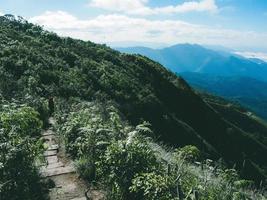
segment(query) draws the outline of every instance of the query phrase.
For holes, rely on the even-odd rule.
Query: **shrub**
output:
[[[112,190],[116,196],[120,196],[125,199],[131,199],[132,197],[129,189],[132,183],[132,181],[137,174],[145,173],[159,170],[159,165],[155,156],[154,152],[150,149],[146,143],[142,142],[136,139],[128,143],[126,141],[122,140],[112,143],[107,149],[105,153],[101,158],[101,160],[97,163],[99,176],[102,176],[103,180],[110,185]]]
[[[112,120],[114,115],[106,110],[107,105],[103,105],[83,104],[82,103],[74,106],[73,110],[66,119],[65,123],[62,124],[59,131],[63,134],[67,150],[74,158],[78,158],[84,155],[93,155],[92,159],[99,157],[100,152],[97,150],[101,150],[100,146],[96,147],[98,144],[102,143],[110,142],[111,138],[113,141],[120,133],[115,132],[114,124]]]
[[[40,130],[42,124],[38,118],[38,114],[32,108],[26,107],[20,107],[15,109],[7,105],[8,111],[2,110],[0,117],[0,199],[7,200],[12,199],[16,200],[23,199],[42,199],[43,190],[38,171],[35,165],[36,158],[40,156],[42,152],[42,141],[35,137],[36,136],[40,135]]]
[[[192,162],[199,160],[200,160],[201,156],[201,154],[200,150],[196,147],[191,145],[188,145],[184,147],[179,149],[175,151],[176,156],[187,161]]]
[[[7,106],[6,111],[1,113],[0,116],[0,120],[1,126],[4,130],[6,132],[10,132],[12,129],[16,129],[17,133],[19,134],[23,137],[27,136],[32,137],[40,136],[41,129],[42,127],[42,123],[39,119],[39,115],[33,108],[29,107],[20,107],[12,109],[12,107],[8,106]]]
[[[150,172],[152,173],[145,173],[137,174],[133,180],[132,181],[132,185],[130,188],[130,192],[134,193],[135,199],[154,200],[167,200],[174,199],[173,194],[174,185],[167,176],[165,176],[159,175],[154,172]]]
[[[96,171],[95,166],[95,165],[94,161],[89,158],[85,157],[81,157],[83,158],[79,158],[75,163],[75,164],[77,171],[81,178],[82,178],[90,182],[95,180]]]

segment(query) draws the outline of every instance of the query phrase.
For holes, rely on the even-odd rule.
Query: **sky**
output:
[[[224,46],[240,53],[244,52],[247,54],[260,55],[267,58],[267,0],[0,0],[0,14],[8,14],[19,15],[32,22],[43,26],[47,29],[62,35],[100,43],[105,43],[112,46],[145,46],[157,48],[172,45],[179,43],[195,43],[205,45],[209,45]]]

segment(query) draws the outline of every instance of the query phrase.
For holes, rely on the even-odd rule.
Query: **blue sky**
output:
[[[178,43],[193,43],[225,46],[240,51],[267,53],[267,0],[0,0],[0,13],[8,13],[22,16],[31,21],[39,24],[52,31],[64,36],[69,36],[81,39],[117,46],[141,45],[154,47],[170,45]]]

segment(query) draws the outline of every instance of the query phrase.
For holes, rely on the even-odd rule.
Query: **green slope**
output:
[[[208,74],[196,73],[181,73],[180,75],[194,87],[197,89],[221,96],[230,100],[238,102],[249,109],[254,112],[261,117],[267,119],[267,83],[262,81],[246,77],[241,77],[237,76],[231,77],[217,76],[213,76]]]
[[[249,133],[249,130],[231,122],[195,93],[183,79],[168,71],[161,65],[145,57],[123,54],[105,46],[69,38],[62,38],[53,33],[49,32],[22,20],[16,20],[11,17],[0,17],[0,87],[1,95],[6,99],[22,99],[26,100],[29,96],[38,98],[42,97],[47,98],[52,97],[70,99],[74,96],[86,101],[97,99],[104,102],[110,100],[115,101],[126,120],[132,125],[136,125],[144,120],[150,122],[159,139],[173,146],[183,146],[187,144],[194,144],[212,158],[216,159],[222,157],[231,166],[236,165],[238,169],[242,169],[244,177],[254,179],[258,181],[265,179],[267,171],[267,157],[267,147]]]

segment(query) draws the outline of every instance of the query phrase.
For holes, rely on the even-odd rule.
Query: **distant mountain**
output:
[[[250,60],[257,63],[258,64],[266,64],[266,61],[260,60],[262,59],[254,58],[249,58],[249,60]]]
[[[179,74],[191,85],[199,90],[209,92],[226,98],[232,100],[236,101],[250,109],[256,113],[263,118],[267,119],[267,83],[262,81],[246,77],[232,77],[214,76],[209,74],[193,73],[188,72]]]
[[[217,51],[202,47],[203,46],[192,44],[179,44],[168,48],[158,49],[153,49],[142,47],[118,48],[116,49],[125,53],[136,54],[140,54],[149,57],[149,58],[158,62],[174,72],[196,72],[222,76],[241,76],[254,78],[260,80],[267,81],[267,63],[258,60],[251,59],[247,59],[237,55],[223,51]]]
[[[234,52],[234,49],[229,48],[219,45],[203,45],[203,47],[211,50],[223,52]]]
[[[228,50],[221,47],[211,47],[213,50],[198,45],[184,44],[177,45],[162,49],[152,49],[143,47],[123,48],[118,48],[121,52],[130,53],[137,53],[148,57],[160,63],[172,71],[180,74],[195,88],[236,101],[248,108],[263,118],[267,119],[267,82],[267,63],[259,59],[251,58],[252,59],[247,59],[239,55],[231,54],[232,50]]]

